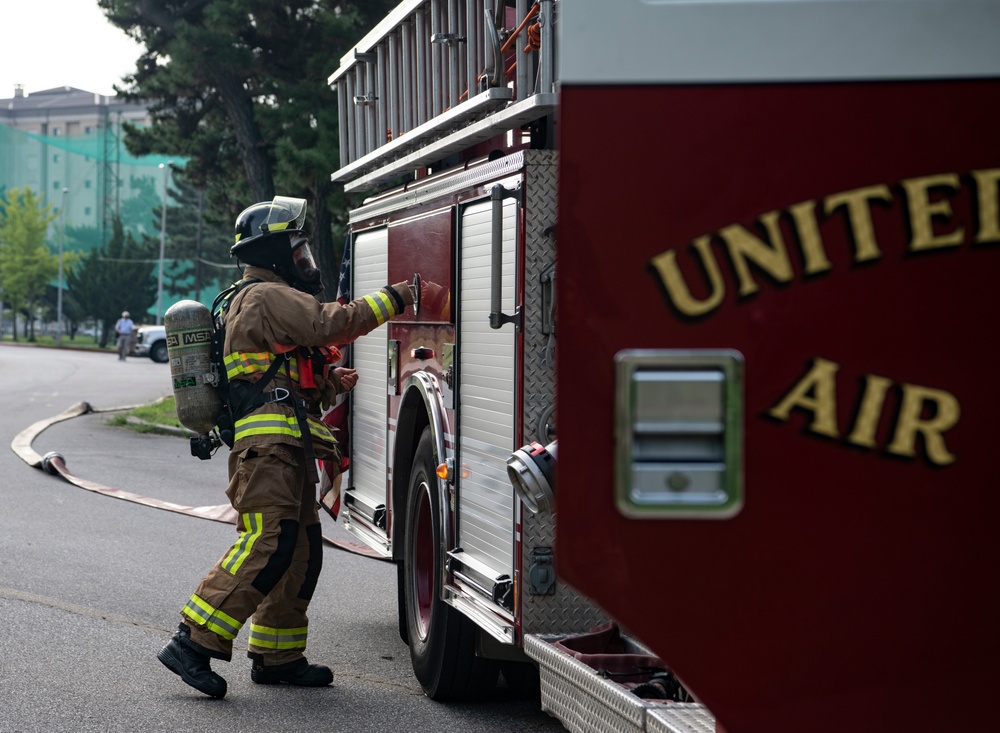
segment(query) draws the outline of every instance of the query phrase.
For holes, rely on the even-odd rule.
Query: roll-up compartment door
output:
[[[497,329],[490,328],[491,292],[491,261],[493,204],[488,200],[471,204],[462,209],[460,221],[461,238],[459,312],[459,438],[458,545],[469,560],[486,565],[494,578],[513,573],[514,496],[506,471],[506,459],[515,447],[515,420],[516,330],[511,323]],[[504,312],[515,312],[515,257],[518,207],[514,198],[503,201],[502,225],[501,307]]]
[[[369,518],[386,506],[387,420],[388,328],[380,327],[355,341],[353,347],[353,365],[362,376],[352,393],[352,440],[351,489],[348,505]],[[386,227],[355,234],[353,247],[354,271],[353,293],[355,297],[377,291],[387,283],[388,236]]]

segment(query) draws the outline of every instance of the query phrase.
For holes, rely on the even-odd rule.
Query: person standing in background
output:
[[[125,361],[129,352],[134,324],[128,311],[123,311],[120,319],[116,322],[115,329],[117,343],[118,357],[120,361]]]

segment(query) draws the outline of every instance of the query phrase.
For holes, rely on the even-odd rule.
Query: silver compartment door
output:
[[[514,448],[516,333],[512,323],[495,330],[490,328],[492,204],[487,200],[469,205],[462,210],[460,225],[461,244],[458,325],[459,390],[458,443],[458,546],[468,558],[491,569],[495,578],[505,575],[513,577],[514,494],[506,472],[506,459]],[[514,199],[504,199],[502,212],[502,312],[513,313],[515,309],[515,258],[517,205]]]
[[[355,341],[353,347],[353,364],[361,377],[352,393],[351,422],[352,442],[351,484],[353,488],[348,506],[357,501],[357,511],[370,517],[374,509],[386,506],[387,462],[387,429],[388,327],[380,327]],[[354,280],[352,294],[355,298],[377,291],[388,282],[388,229],[381,228],[359,233],[354,238],[352,255]]]

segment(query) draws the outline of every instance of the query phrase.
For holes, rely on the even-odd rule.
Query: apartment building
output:
[[[149,124],[149,115],[145,106],[71,87],[60,87],[26,94],[23,88],[15,87],[13,97],[0,100],[0,189],[31,187],[58,211],[65,207],[65,225],[70,226],[92,226],[105,231],[116,214],[121,215],[127,228],[149,229],[148,208],[142,214],[146,221],[126,221],[127,202],[141,193],[154,191],[157,198],[162,201],[164,182],[163,169],[158,167],[167,160],[158,156],[135,157],[128,154],[123,141],[123,123]]]

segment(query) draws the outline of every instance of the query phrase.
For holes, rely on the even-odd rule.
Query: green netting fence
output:
[[[120,125],[95,126],[86,134],[67,136],[33,134],[0,124],[0,188],[10,189],[30,187],[57,211],[65,207],[65,226],[69,228],[93,227],[105,236],[114,217],[120,217],[124,228],[136,235],[156,233],[158,226],[152,211],[160,205],[165,187],[165,168],[171,160],[175,166],[183,166],[184,161],[158,156],[133,156],[125,148]],[[83,242],[80,249],[89,249],[93,242]]]
[[[95,126],[84,134],[64,136],[34,134],[0,123],[0,191],[30,187],[58,215],[49,227],[48,242],[54,251],[60,240],[66,252],[86,253],[112,237],[114,217],[120,218],[124,229],[140,241],[143,237],[160,239],[161,221],[158,214],[171,171],[170,166],[181,168],[186,162],[183,158],[159,156],[132,156],[124,146],[122,125]],[[175,261],[168,256],[164,261],[165,277],[169,278],[181,267],[191,265],[191,260]],[[230,273],[233,264],[205,259],[200,262],[209,271]],[[183,297],[164,293],[164,309]],[[176,202],[168,198],[167,240],[171,236],[169,219]]]

